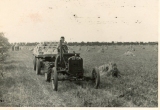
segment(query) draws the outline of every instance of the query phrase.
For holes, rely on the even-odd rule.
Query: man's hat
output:
[[[62,36],[60,37],[64,39],[64,36]]]

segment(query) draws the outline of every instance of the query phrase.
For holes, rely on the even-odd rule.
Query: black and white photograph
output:
[[[35,107],[47,109],[49,107],[53,107],[52,109],[59,107],[66,107],[62,109],[70,107],[79,108],[79,109],[89,107],[88,109],[97,108],[97,109],[102,108],[109,109],[113,107],[116,108],[158,108],[158,24],[158,17],[159,12],[158,8],[159,0],[0,0],[0,109],[11,110],[15,107]]]

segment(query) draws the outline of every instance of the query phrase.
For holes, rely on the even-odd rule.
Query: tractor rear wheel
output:
[[[95,84],[94,88],[97,89],[98,89],[100,82],[100,74],[98,69],[94,68],[92,71],[92,77],[93,81]]]
[[[56,68],[54,66],[53,71],[53,77],[54,79],[52,81],[52,86],[53,90],[57,91],[58,89],[58,74]]]
[[[39,75],[40,73],[41,68],[40,59],[37,58],[37,59],[36,63],[37,61],[36,66],[36,74]]]
[[[46,67],[47,71],[45,74],[45,81],[50,82],[51,80],[51,74],[52,70],[49,63],[46,63]]]
[[[33,60],[34,70],[36,70],[36,58],[35,56]]]

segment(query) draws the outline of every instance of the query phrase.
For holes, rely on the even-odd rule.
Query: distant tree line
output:
[[[115,41],[109,42],[97,42],[99,41],[95,42],[85,42],[81,41],[83,42],[68,42],[67,44],[70,46],[96,46],[109,45],[107,46],[112,45],[158,45],[158,42],[113,42]],[[31,42],[33,43],[29,42],[19,42],[15,44],[18,44],[21,46],[34,46],[38,44],[40,42]],[[11,43],[11,45],[12,45],[16,43]]]
[[[75,45],[79,46],[77,45],[84,46],[93,46],[98,45],[96,46],[109,45],[107,46],[112,45],[158,45],[158,42],[117,42],[111,41],[113,42],[68,42],[69,47],[70,46],[75,46]]]

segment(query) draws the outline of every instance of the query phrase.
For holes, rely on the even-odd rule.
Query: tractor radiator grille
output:
[[[68,60],[69,66],[69,71],[71,74],[82,73],[83,71],[83,59],[79,57],[73,57],[69,58],[69,62]]]

